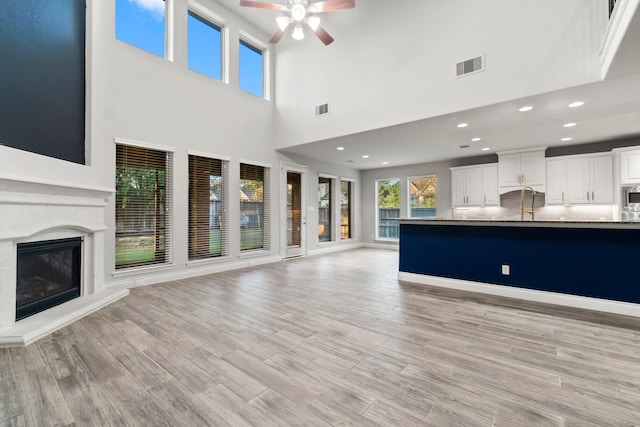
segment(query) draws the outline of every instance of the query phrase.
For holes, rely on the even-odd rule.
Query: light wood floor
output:
[[[131,295],[23,349],[0,349],[0,425],[125,425],[158,426],[250,425],[263,426],[306,425],[423,426],[607,426],[640,425],[640,320],[545,306],[397,282],[397,251],[360,249],[134,289]]]

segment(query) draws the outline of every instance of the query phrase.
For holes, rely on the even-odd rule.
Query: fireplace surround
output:
[[[128,294],[128,289],[106,289],[104,279],[104,245],[106,200],[113,193],[112,189],[73,186],[61,183],[43,182],[4,176],[0,172],[0,347],[26,345]],[[25,317],[17,310],[18,296],[18,248],[38,247],[38,243],[50,241],[81,242],[74,250],[79,263],[79,270],[76,274],[78,296],[47,309]]]

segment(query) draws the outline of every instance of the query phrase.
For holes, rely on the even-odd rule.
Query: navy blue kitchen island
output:
[[[502,221],[446,220],[400,220],[400,246],[399,279],[408,281],[590,309],[640,316],[640,223],[604,222]]]

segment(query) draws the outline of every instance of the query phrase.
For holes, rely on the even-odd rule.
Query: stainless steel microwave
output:
[[[624,191],[624,208],[628,210],[640,210],[640,186],[636,186],[634,187],[626,187]]]

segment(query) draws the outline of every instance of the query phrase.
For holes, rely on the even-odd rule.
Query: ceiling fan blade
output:
[[[343,9],[349,9],[355,7],[355,0],[322,0],[324,1],[319,1],[309,4],[309,10],[314,13],[320,13]]]
[[[275,10],[279,11],[286,10],[286,7],[282,5],[269,3],[264,3],[256,1],[244,0],[240,0],[240,6],[247,7],[261,8],[264,9]]]
[[[328,45],[332,43],[335,39],[327,32],[321,27],[319,25],[315,31],[307,24],[307,27],[313,31],[318,38],[322,41],[324,45]]]
[[[290,24],[285,27],[284,30],[279,30],[275,33],[274,34],[270,40],[269,43],[273,44],[277,44],[282,38],[290,26]]]

